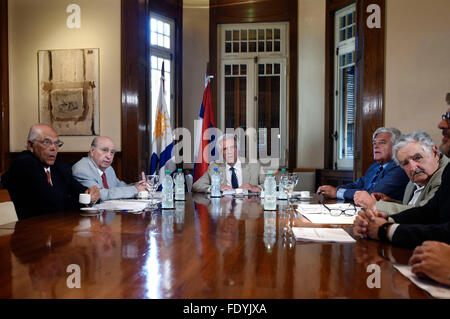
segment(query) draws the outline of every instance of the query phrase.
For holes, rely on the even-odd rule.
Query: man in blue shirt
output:
[[[367,170],[366,174],[355,182],[335,187],[328,185],[319,186],[317,193],[325,196],[329,198],[335,198],[347,200],[354,200],[355,193],[359,191],[365,191],[370,194],[374,192],[380,192],[396,200],[402,200],[406,186],[409,180],[406,174],[402,168],[393,161],[392,156],[392,145],[401,133],[396,128],[386,128],[382,127],[377,129],[373,135],[373,150],[375,163]]]

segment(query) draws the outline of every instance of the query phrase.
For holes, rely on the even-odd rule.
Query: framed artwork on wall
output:
[[[89,48],[85,49],[43,50],[38,51],[39,85],[39,122],[53,126],[59,135],[86,136],[99,135],[99,49]]]

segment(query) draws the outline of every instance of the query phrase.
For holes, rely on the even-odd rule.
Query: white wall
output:
[[[120,90],[121,86],[120,77],[120,54],[121,50],[120,25],[120,0],[79,0],[75,2],[81,7],[81,29],[67,29],[66,22],[68,15],[65,8],[73,1],[55,0],[8,0],[9,66],[10,110],[10,149],[13,153],[25,149],[27,132],[30,126],[38,122],[39,117],[38,106],[38,75],[37,56],[38,50],[81,48],[99,48],[100,57],[99,85],[100,101],[100,134],[111,136],[116,143],[117,150],[121,150],[120,111]],[[61,151],[87,151],[93,137],[71,137],[65,136],[61,138],[65,143]]]
[[[298,44],[299,48],[298,61],[298,99],[299,103],[298,116],[298,142],[297,167],[302,168],[323,168],[324,156],[324,106],[325,84],[325,22],[326,0],[299,0],[298,7]]]
[[[437,127],[440,117],[448,108],[445,102],[445,94],[450,91],[450,0],[432,0],[428,1],[416,0],[391,0],[386,2],[387,7],[386,58],[386,95],[385,122],[387,126],[394,126],[406,133],[420,129],[428,132],[438,145],[443,137]]]
[[[183,88],[183,126],[191,131],[191,140],[192,160],[194,152],[194,122],[198,117],[204,89],[204,80],[207,64],[209,61],[209,1],[203,1],[185,0],[183,11]],[[191,168],[194,164],[185,164],[186,168]]]

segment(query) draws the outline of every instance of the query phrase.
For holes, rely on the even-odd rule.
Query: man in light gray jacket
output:
[[[263,189],[264,177],[263,171],[259,162],[251,163],[244,163],[238,156],[238,148],[236,135],[231,134],[223,134],[218,140],[216,147],[222,159],[216,161],[209,164],[207,172],[193,184],[192,191],[206,193],[210,191],[211,185],[211,178],[214,168],[217,168],[221,175],[221,191],[231,190],[238,188],[252,192],[259,192]]]
[[[446,156],[439,153],[438,148],[428,134],[422,131],[417,131],[407,135],[401,135],[393,147],[394,159],[404,170],[410,179],[409,183],[407,184],[402,203],[394,201],[385,195],[380,193],[373,193],[370,201],[356,204],[366,208],[376,209],[377,211],[392,215],[413,207],[423,206],[433,197],[440,186],[442,174],[446,166],[450,161]]]
[[[72,167],[72,174],[83,186],[90,187],[96,185],[100,190],[100,197],[101,201],[123,198],[133,198],[138,192],[146,190],[145,182],[145,178],[135,185],[130,185],[118,179],[113,168],[111,166],[116,152],[114,142],[108,137],[104,136],[100,136],[93,139],[88,156],[83,158]]]

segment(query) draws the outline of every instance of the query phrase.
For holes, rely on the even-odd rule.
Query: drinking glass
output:
[[[146,186],[149,192],[151,203],[154,203],[154,199],[155,193],[158,188],[160,184],[160,182],[159,175],[155,175],[157,174],[153,175],[146,175]]]

